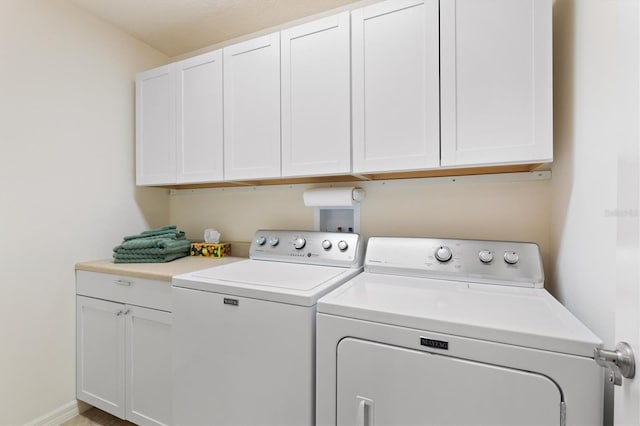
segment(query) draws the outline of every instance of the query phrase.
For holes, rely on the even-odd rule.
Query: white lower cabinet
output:
[[[125,319],[122,313],[126,306],[121,304],[77,295],[77,395],[79,399],[121,418],[125,418],[125,349]]]
[[[170,282],[165,282],[127,278],[106,274],[78,272],[77,323],[77,398],[114,415],[140,425],[166,425],[172,423],[171,380],[172,359],[171,354],[171,313],[164,310],[147,308],[126,303],[128,297],[134,299],[149,291],[150,306],[163,307],[162,299],[170,294]],[[114,301],[98,299],[110,291],[114,296]],[[152,284],[159,288],[151,289]]]

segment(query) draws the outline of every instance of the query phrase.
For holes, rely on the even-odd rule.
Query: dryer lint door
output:
[[[347,337],[338,345],[337,376],[337,425],[539,425],[560,425],[562,395],[555,383],[545,376],[528,372],[392,346]]]

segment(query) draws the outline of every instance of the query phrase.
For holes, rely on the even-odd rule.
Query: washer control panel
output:
[[[365,271],[461,281],[472,283],[483,283],[532,287],[544,287],[544,276],[539,247],[534,243],[497,241],[420,238],[403,238],[373,237],[368,240],[365,264]]]
[[[309,231],[271,230],[258,230],[255,234],[250,249],[250,258],[260,260],[280,261],[324,265],[328,266],[359,267],[363,266],[364,250],[360,235],[352,233],[344,233]]]

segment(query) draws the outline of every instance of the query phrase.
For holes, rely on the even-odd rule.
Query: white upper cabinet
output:
[[[172,71],[174,65],[168,65],[137,74],[136,82],[136,185],[174,184],[176,180],[175,118],[175,83]]]
[[[207,181],[221,181],[223,177],[223,82],[222,51],[218,50],[175,63],[177,98],[177,183],[191,183]]]
[[[138,74],[136,80],[136,130],[136,185],[155,185],[220,181],[223,179],[223,128],[222,51],[219,50]]]
[[[439,164],[439,57],[438,34],[438,0],[394,0],[380,3],[352,11],[353,157],[353,173],[360,173],[438,168]]]
[[[226,180],[273,178],[280,177],[280,41],[279,32],[223,48],[224,66],[224,174]]]
[[[297,176],[347,174],[351,171],[350,57],[349,11],[340,14],[281,31],[282,109],[282,176]]]
[[[441,22],[441,59],[442,167],[512,163],[547,162],[552,159],[552,0],[440,0]]]
[[[379,174],[444,169],[543,163],[553,161],[552,105],[552,0],[388,0],[327,17],[138,74],[136,81],[136,181],[138,185],[165,185],[315,176]]]

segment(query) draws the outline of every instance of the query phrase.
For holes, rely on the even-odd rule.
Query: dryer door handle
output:
[[[374,426],[374,402],[372,399],[361,396],[356,396],[357,406],[357,415],[356,426]]]

